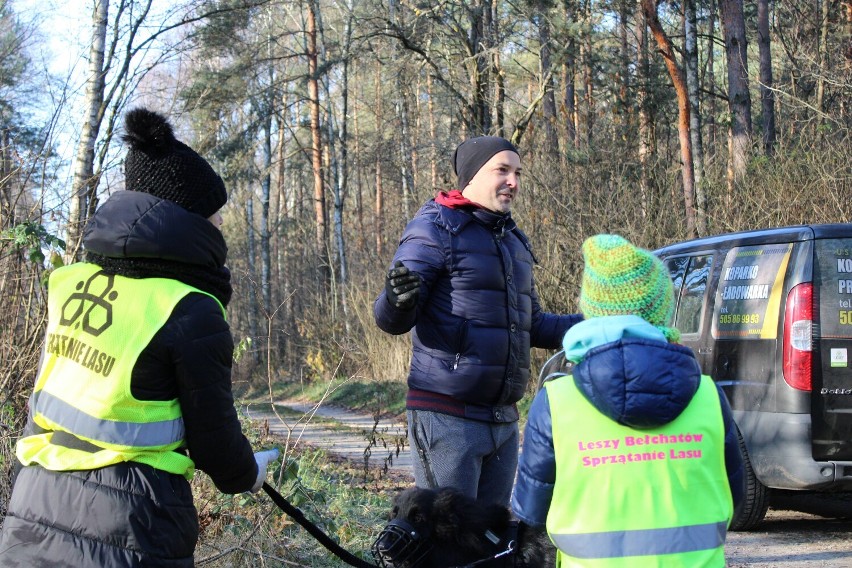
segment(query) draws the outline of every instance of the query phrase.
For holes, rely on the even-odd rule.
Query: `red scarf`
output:
[[[458,208],[466,206],[473,206],[479,208],[482,206],[474,202],[463,196],[461,190],[452,190],[448,192],[444,191],[440,191],[434,200],[439,204],[451,208]]]

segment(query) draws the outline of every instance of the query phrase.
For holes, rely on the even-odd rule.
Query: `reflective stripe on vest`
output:
[[[208,294],[175,280],[159,278],[133,279],[104,273],[99,266],[88,263],[78,263],[55,270],[50,276],[48,300],[48,322],[43,360],[30,403],[30,414],[35,427],[34,433],[17,441],[16,454],[23,464],[37,463],[50,470],[93,469],[125,461],[134,461],[191,478],[195,465],[189,457],[176,451],[185,445],[183,419],[178,400],[148,401],[134,399],[130,387],[131,375],[139,356],[166,322],[180,300],[192,292]]]
[[[716,548],[724,544],[727,530],[727,521],[708,524],[669,528],[606,532],[593,534],[553,535],[554,542],[560,550],[568,551],[571,556],[584,559],[599,558],[609,558],[671,554]]]
[[[724,566],[724,543],[733,508],[724,461],[724,428],[717,389],[709,377],[702,376],[698,391],[679,417],[670,423],[656,428],[637,430],[619,424],[600,413],[578,390],[571,375],[546,383],[551,415],[556,466],[556,481],[547,520],[548,533],[558,548],[562,566],[604,567],[615,566]]]
[[[182,417],[156,422],[121,422],[96,418],[83,412],[50,393],[39,391],[34,393],[31,403],[37,409],[39,414],[52,422],[64,431],[71,433],[81,438],[117,446],[136,447],[148,447],[165,446],[183,441],[185,435]]]

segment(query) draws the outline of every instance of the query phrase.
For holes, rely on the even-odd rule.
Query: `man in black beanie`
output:
[[[533,280],[534,259],[528,239],[511,218],[511,206],[518,195],[521,164],[519,152],[511,142],[496,136],[479,136],[460,143],[453,156],[453,168],[458,177],[458,190],[440,193],[424,205],[406,227],[382,290],[374,304],[374,316],[378,326],[390,334],[403,334],[412,329],[413,351],[408,379],[407,416],[416,485],[431,488],[451,486],[480,501],[508,505],[517,466],[519,437],[517,401],[525,394],[530,374],[530,346],[557,350],[567,329],[583,319],[578,315],[557,315],[542,311]]]

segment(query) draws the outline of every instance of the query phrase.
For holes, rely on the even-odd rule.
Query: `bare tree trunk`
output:
[[[260,229],[260,249],[261,271],[260,277],[262,297],[265,310],[275,309],[272,307],[271,288],[270,212],[271,177],[272,165],[272,112],[268,112],[268,117],[264,118],[263,138],[262,142],[263,172],[261,176],[261,217],[259,225]]]
[[[274,83],[274,68],[268,64],[267,69],[268,90],[265,95],[266,105],[262,118],[263,129],[262,150],[263,168],[261,178],[261,196],[260,243],[261,272],[260,277],[263,308],[271,314],[274,310],[272,299],[271,268],[270,203],[273,164],[272,145],[272,135],[274,110],[275,102],[272,87]],[[267,46],[268,54],[271,44],[271,38],[267,37]]]
[[[286,232],[289,226],[288,219],[290,212],[288,201],[288,179],[286,166],[285,153],[286,140],[283,116],[276,114],[276,129],[278,137],[276,144],[276,171],[277,175],[273,226],[277,237],[275,241],[276,260],[274,280],[280,284],[272,289],[276,292],[274,305],[282,308],[277,314],[280,319],[279,328],[284,332],[279,334],[279,354],[284,355],[282,350],[286,350],[285,339],[293,328],[292,303],[288,291],[292,289],[295,272],[292,266],[288,266],[289,251],[293,248],[293,240]],[[281,113],[287,113],[287,104],[286,98],[281,101]]]
[[[844,38],[841,44],[841,50],[844,60],[844,67],[843,76],[847,82],[847,84],[852,83],[852,0],[841,0],[842,7],[843,35]],[[841,119],[846,120],[850,112],[849,105],[850,101],[850,97],[843,97],[840,104],[840,115]]]
[[[409,121],[408,94],[408,89],[404,87],[403,81],[398,76],[397,91],[396,113],[399,120],[400,130],[398,137],[400,175],[402,184],[403,210],[406,221],[410,220],[413,215],[413,196],[414,192],[413,181],[413,170],[411,137]]]
[[[494,56],[496,63],[495,92],[495,104],[496,126],[495,134],[499,136],[505,136],[505,110],[506,94],[504,73],[500,64],[500,56],[497,52]]]
[[[568,141],[576,148],[578,143],[577,130],[577,118],[575,85],[576,71],[576,46],[575,35],[572,30],[569,36],[565,52],[565,60],[563,76],[564,90],[563,104]],[[576,11],[574,0],[563,0],[564,9],[566,22],[570,25],[576,22]]]
[[[757,23],[759,55],[760,94],[763,128],[762,138],[764,154],[770,157],[774,152],[774,147],[776,135],[772,65],[771,48],[769,29],[769,9],[768,0],[757,0]]]
[[[83,227],[89,210],[89,201],[93,198],[96,187],[96,181],[94,177],[94,152],[100,126],[105,87],[105,78],[104,63],[109,0],[96,0],[92,20],[92,41],[90,49],[88,76],[86,82],[86,99],[87,113],[83,122],[75,160],[69,216],[66,241],[66,264],[79,260]]]
[[[715,0],[710,0],[710,4],[708,12],[708,19],[706,67],[706,80],[707,90],[715,95],[716,91],[715,74],[715,21],[716,11]],[[711,156],[714,156],[718,138],[716,118],[717,112],[717,102],[715,96],[708,97],[707,114],[707,124],[708,144],[710,148]]]
[[[326,286],[330,283],[330,267],[326,244],[327,238],[327,220],[325,190],[323,175],[318,74],[317,22],[315,6],[312,0],[308,4],[307,23],[308,57],[309,71],[308,84],[310,111],[310,125],[312,136],[312,161],[314,184],[315,245],[319,261],[318,273],[322,284]]]
[[[351,169],[355,177],[355,186],[356,190],[355,195],[356,233],[356,246],[359,251],[365,251],[365,237],[369,234],[364,224],[363,167],[361,145],[361,128],[360,130],[361,112],[355,111],[352,118],[353,124],[353,162]],[[365,93],[357,87],[362,84],[361,78],[356,67],[354,84],[356,89],[356,108],[357,106],[357,100],[363,100]]]
[[[547,152],[553,157],[559,156],[559,146],[556,125],[556,106],[552,76],[551,37],[549,21],[547,17],[545,6],[539,5],[537,9],[537,15],[539,32],[540,54],[540,76],[545,83],[543,87],[545,92],[542,106],[545,135],[545,144]]]
[[[505,136],[505,95],[504,72],[501,62],[500,49],[494,49],[499,35],[498,27],[500,19],[498,2],[489,0],[488,5],[490,15],[486,23],[489,50],[491,51],[491,76],[492,88],[494,95],[490,105],[493,119],[488,129],[492,129],[497,136]]]
[[[695,192],[691,140],[689,131],[690,117],[689,102],[686,81],[683,73],[677,64],[673,46],[664,31],[657,15],[655,0],[642,0],[642,6],[650,29],[659,47],[676,92],[678,103],[678,132],[681,151],[683,190],[687,228],[687,237],[698,237],[696,213],[694,203]]]
[[[344,39],[342,47],[342,69],[339,81],[341,108],[338,140],[339,144],[339,156],[336,162],[336,179],[334,195],[334,233],[338,251],[340,300],[344,316],[344,326],[348,336],[351,330],[347,294],[347,285],[349,281],[346,243],[343,223],[345,198],[349,177],[348,150],[349,141],[348,130],[349,104],[349,82],[350,52],[352,33],[352,0],[347,0],[348,11],[344,27]],[[327,93],[329,100],[331,95]]]
[[[13,195],[12,172],[13,172],[12,149],[10,130],[6,125],[0,125],[0,230],[11,228],[17,224],[16,205],[17,199],[17,195]]]
[[[375,169],[375,177],[376,181],[375,194],[374,225],[376,252],[378,258],[383,258],[384,250],[384,241],[383,237],[384,217],[383,174],[382,165],[383,153],[378,146],[376,150]],[[383,102],[381,84],[381,66],[376,66],[375,87],[376,113],[376,134],[377,144],[381,145],[383,138]]]
[[[745,175],[751,146],[752,125],[751,110],[751,100],[748,85],[747,44],[744,21],[742,0],[720,0],[720,4],[728,70],[728,100],[731,117],[730,134],[732,138],[730,146],[731,171],[735,179],[740,179]]]
[[[257,245],[255,237],[254,222],[254,196],[250,186],[245,188],[247,197],[245,207],[246,245],[246,262],[248,275],[253,281],[257,275],[256,261],[257,253]],[[257,338],[259,334],[258,311],[257,307],[256,295],[253,293],[248,295],[246,306],[246,310],[248,319],[249,337],[253,338]],[[259,351],[254,349],[250,351],[253,362],[258,362],[260,354]]]
[[[429,122],[430,160],[431,187],[434,192],[438,187],[438,160],[439,158],[437,144],[437,136],[433,86],[431,73],[427,73],[427,82],[426,86],[428,103],[427,106]]]
[[[489,133],[491,126],[491,111],[489,100],[490,71],[492,67],[492,58],[490,41],[492,40],[490,32],[492,11],[492,5],[490,0],[476,0],[473,6],[468,8],[469,29],[467,49],[474,65],[471,77],[471,83],[473,99],[471,105],[471,116],[463,117],[470,131],[475,134]]]
[[[619,20],[618,31],[619,36],[620,62],[617,81],[618,85],[617,98],[618,108],[614,120],[621,125],[619,135],[623,140],[629,135],[633,115],[630,111],[630,53],[628,39],[628,31],[630,12],[630,0],[619,0],[618,15]]]
[[[588,147],[592,145],[594,122],[594,104],[592,59],[591,32],[591,4],[590,0],[584,0],[583,9],[583,20],[588,26],[581,41],[580,55],[583,72],[583,92],[585,116],[585,142]]]
[[[700,235],[705,235],[707,231],[706,223],[707,201],[704,184],[704,162],[701,126],[697,38],[698,34],[697,27],[695,0],[684,0],[684,64],[690,107],[690,132],[694,170],[696,198],[696,217],[697,230]]]
[[[817,0],[816,12],[820,15],[820,23],[817,35],[818,49],[818,63],[816,97],[816,106],[819,111],[819,115],[817,121],[818,127],[824,123],[826,107],[825,104],[825,94],[826,74],[828,73],[829,57],[827,44],[828,40],[830,0]],[[820,128],[817,132],[821,132]]]
[[[638,130],[639,134],[639,141],[638,155],[640,171],[640,200],[642,217],[647,220],[651,215],[651,194],[652,190],[649,172],[649,161],[653,152],[652,135],[653,131],[651,114],[648,105],[648,89],[649,67],[647,27],[646,18],[642,9],[641,0],[635,5],[638,7],[636,17],[637,59],[636,65],[637,83],[637,101],[639,120]]]

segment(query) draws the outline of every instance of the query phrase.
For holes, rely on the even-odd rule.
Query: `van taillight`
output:
[[[812,387],[812,332],[813,320],[812,283],[804,283],[796,286],[791,290],[787,298],[783,334],[783,375],[785,380],[791,387],[801,390],[810,391]]]

